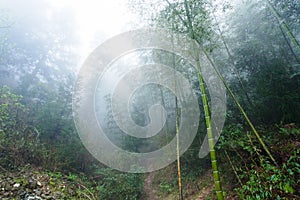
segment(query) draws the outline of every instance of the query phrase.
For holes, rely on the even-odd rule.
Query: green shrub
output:
[[[242,187],[237,189],[239,196],[243,199],[291,199],[296,192],[296,188],[299,183],[299,179],[295,179],[295,175],[300,173],[299,163],[295,162],[295,158],[296,157],[292,156],[287,163],[283,165],[280,169],[278,167],[274,166],[267,162],[262,162],[260,168],[250,170],[249,179]],[[298,154],[299,157],[299,151]]]
[[[97,191],[98,189],[99,197],[100,199],[111,200],[136,200],[141,198],[143,194],[143,175],[141,174],[124,173],[108,168],[99,168],[96,170],[96,174],[101,177],[100,178],[98,182]]]
[[[39,138],[39,132],[35,127],[30,125],[27,121],[27,111],[25,106],[20,103],[22,96],[14,94],[10,91],[8,87],[4,86],[5,87],[0,88],[0,155],[1,163],[2,167],[10,167],[10,168],[21,165],[29,164],[40,164],[45,161],[46,161],[45,157],[47,153],[45,147],[40,143]]]

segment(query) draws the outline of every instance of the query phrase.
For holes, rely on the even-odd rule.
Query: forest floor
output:
[[[214,184],[211,184],[201,189],[200,193],[199,191],[199,196],[196,197],[195,200],[203,200],[207,199],[208,196],[212,193],[214,188]]]
[[[214,189],[214,184],[212,176],[212,170],[208,170],[203,174],[202,178],[199,178],[199,181],[194,183],[186,183],[184,186],[184,192],[183,190],[184,198],[186,200],[211,200],[216,199],[216,197]],[[177,191],[173,191],[167,195],[163,195],[158,186],[157,185],[157,181],[158,183],[161,178],[163,178],[160,173],[154,172],[150,172],[146,177],[144,181],[144,191],[146,195],[145,199],[150,200],[161,200],[159,199],[170,200],[179,199]],[[228,193],[226,199],[231,200],[236,200],[238,199],[236,195],[232,193],[229,194]],[[168,170],[167,169],[165,175],[168,176],[168,172],[174,173],[172,171]],[[227,187],[228,186],[225,186],[225,191]]]
[[[54,172],[44,171],[40,168],[36,168],[29,165],[24,166],[24,167],[8,171],[0,167],[0,200],[9,200],[13,199],[18,200],[26,200],[33,199],[38,200],[47,199],[51,200],[62,199],[87,199],[92,195],[85,185],[84,181],[78,177],[72,174],[64,175],[59,172]]]
[[[96,199],[91,192],[87,189],[88,187],[83,180],[79,177],[71,174],[67,175],[57,172],[44,171],[40,168],[38,168],[28,165],[24,166],[24,167],[8,171],[0,167],[0,195],[1,199],[6,200],[14,199],[19,200],[24,200],[34,199],[38,200],[45,199],[53,200],[58,199]],[[188,185],[185,191],[185,195],[184,199],[189,200],[200,200],[215,199],[214,190],[214,184],[211,177],[211,170],[208,170],[197,184],[198,188],[191,184]],[[159,174],[156,172],[152,172],[146,175],[144,182],[144,191],[146,196],[142,199],[153,200],[158,200],[162,199],[167,200],[171,200],[178,199],[178,195],[176,191],[174,191],[165,196],[162,196],[157,185],[155,185]],[[231,197],[226,199],[236,199]]]
[[[31,199],[71,199],[88,199],[89,195],[93,199],[92,195],[83,181],[78,177],[74,175],[65,175],[59,172],[42,171],[44,170],[28,165],[21,168],[8,171],[4,169],[0,169],[0,193],[1,199],[6,200],[14,199],[18,200]],[[209,172],[204,175],[204,176],[201,182],[197,183],[202,187],[199,191],[195,191],[195,187],[191,187],[185,192],[190,193],[184,198],[188,200],[200,200],[211,199],[214,188],[213,181],[207,181],[211,178]],[[152,172],[146,175],[144,182],[144,191],[146,196],[142,199],[153,200],[158,200],[162,199],[169,200],[173,200],[178,198],[178,194],[172,193],[166,196],[161,196],[156,186],[154,186],[154,180],[157,174],[156,172]]]
[[[150,200],[159,200],[159,198],[157,197],[155,189],[153,189],[152,184],[155,176],[155,172],[150,172],[144,181],[144,191],[147,197],[146,198]]]

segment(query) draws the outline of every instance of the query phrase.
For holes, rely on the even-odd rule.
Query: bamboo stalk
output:
[[[284,31],[280,25],[279,27],[284,39],[288,46],[295,59],[299,64],[300,62],[300,61],[297,56],[292,47],[287,37],[286,38],[286,33],[285,35]],[[287,61],[289,61],[288,59]]]
[[[235,175],[241,187],[243,185],[238,175],[237,171],[234,166],[226,150],[225,149],[225,153],[226,157],[228,160],[230,164],[232,169],[233,169]]]
[[[199,72],[198,75],[199,80],[202,99],[205,117],[205,119],[207,130],[207,134],[209,143],[209,147],[211,160],[213,172],[215,185],[216,189],[216,192],[218,200],[223,200],[224,198],[221,184],[219,172],[218,167],[216,154],[214,146],[214,139],[211,127],[211,123],[210,112],[207,97],[203,78],[200,64],[199,60],[197,60],[197,64]]]
[[[279,13],[276,9],[270,2],[269,0],[265,0],[266,3],[268,7],[274,15],[278,22],[280,27],[281,27],[285,30],[287,35],[296,48],[299,54],[300,54],[300,45],[296,38],[285,21],[286,20],[283,20]]]
[[[207,128],[207,134],[209,146],[211,161],[213,171],[213,175],[215,184],[217,199],[219,200],[223,200],[224,198],[221,183],[220,178],[217,161],[217,158],[214,146],[214,139],[211,127],[210,109],[209,108],[208,101],[205,88],[204,82],[200,61],[199,55],[198,48],[194,46],[193,51],[196,55],[196,62],[198,70],[198,76],[201,93],[202,101],[204,110],[206,126]],[[189,8],[186,0],[184,2],[185,10],[188,21],[188,29],[191,36],[193,38],[195,37],[194,34],[192,22],[190,17]]]
[[[207,101],[206,97],[203,93],[205,94],[205,90],[203,78],[200,70],[199,70],[200,86],[201,88],[203,105],[207,104],[204,108],[205,112],[205,118],[207,125],[207,132],[209,140],[210,151],[211,159],[213,167],[215,184],[217,189],[217,195],[218,199],[224,199],[223,192],[222,194],[220,179],[217,167],[216,156],[215,151],[213,147],[214,143],[212,132],[210,125],[210,118]],[[208,60],[219,77],[240,111],[244,117],[255,135],[265,151],[276,166],[278,166],[277,162],[272,155],[252,123],[241,105],[237,99],[229,86],[211,58],[204,48],[202,47],[204,53]],[[186,28],[189,32],[190,37],[196,41],[201,48],[201,43],[194,33],[191,21],[188,8],[187,1],[184,1],[187,19],[187,23],[179,14],[178,16],[181,21]],[[174,11],[177,11],[168,0],[165,0]],[[199,62],[199,54],[197,54],[198,59],[196,63],[197,63],[199,69],[201,66]],[[300,46],[299,51],[300,53]]]
[[[179,199],[182,200],[183,200],[183,193],[181,177],[181,171],[180,152],[180,146],[179,127],[179,117],[178,100],[176,95],[175,98],[175,120],[176,138],[176,148],[177,164],[178,182],[179,195]],[[176,65],[175,56],[176,55],[172,54],[172,63],[174,70],[174,74],[175,90],[177,90],[177,82],[175,74],[176,69]],[[173,45],[174,41],[173,34],[171,35],[172,43]],[[172,22],[172,29],[174,25]],[[174,49],[174,46],[173,47]]]
[[[249,140],[250,144],[258,157],[259,159],[261,156],[258,151],[256,147],[252,141],[251,137],[250,136],[249,132],[246,133]]]
[[[232,149],[237,155],[241,160],[243,163],[243,164],[245,167],[248,173],[249,173],[250,169],[248,167],[246,162],[242,156],[235,148],[231,147]]]
[[[248,116],[242,107],[237,99],[229,86],[209,55],[206,50],[202,47],[202,49],[205,55],[211,64],[218,76],[221,80],[226,88],[230,95],[233,99],[238,108],[246,120],[246,121],[257,138],[260,143],[263,147],[263,148],[266,152],[275,165],[278,166],[277,162],[276,161],[270,152],[268,148],[265,144],[261,138],[259,134],[250,120]],[[183,24],[190,32],[190,37],[196,41],[201,48],[201,43],[197,37],[196,37],[194,32],[192,29],[191,23],[189,17],[190,16],[187,16],[189,23],[189,25],[179,14],[178,16],[180,20]],[[165,0],[172,9],[177,12],[176,10],[168,0]],[[300,51],[300,45],[299,47],[299,53]]]
[[[204,49],[203,50],[203,51],[205,55],[213,67],[218,76],[221,80],[226,88],[230,95],[233,99],[238,108],[246,120],[248,124],[257,138],[260,143],[265,151],[276,166],[278,166],[277,162],[276,161],[272,155],[268,148],[262,139],[254,126],[246,113],[235,96],[231,89],[220,72],[217,68],[212,59]]]
[[[179,199],[182,200],[183,200],[182,184],[181,179],[181,172],[180,159],[179,140],[179,123],[178,119],[179,121],[178,114],[179,114],[178,111],[178,101],[176,96],[175,98],[176,114],[176,130],[177,146],[176,144],[177,148],[176,147],[177,151],[177,164],[178,180],[179,195]]]

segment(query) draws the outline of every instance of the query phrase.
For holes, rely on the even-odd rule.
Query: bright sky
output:
[[[45,15],[51,22],[54,17],[57,21],[57,13],[63,13],[71,10],[72,18],[74,17],[75,21],[71,26],[75,26],[77,41],[80,45],[76,47],[76,51],[80,56],[83,61],[92,51],[94,49],[104,41],[118,34],[128,30],[139,28],[143,26],[140,22],[139,17],[131,13],[127,7],[128,0],[46,0],[42,1],[38,0],[0,0],[0,7],[4,6],[10,8],[19,19],[15,20],[19,23],[28,23],[25,18],[31,17],[37,20],[37,27],[44,22],[41,19],[39,22],[39,16],[45,14],[43,13],[46,9]],[[218,0],[223,1],[225,0]]]
[[[139,20],[137,16],[131,13],[128,7],[128,0],[41,0],[0,0],[0,20],[5,19],[7,14],[9,17],[8,24],[14,23],[11,30],[14,31],[13,27],[23,27],[24,30],[31,32],[32,37],[39,37],[37,38],[47,37],[47,32],[42,28],[48,27],[47,31],[51,30],[51,26],[55,27],[56,22],[59,28],[59,23],[65,24],[70,26],[70,30],[61,30],[62,34],[66,33],[66,36],[71,33],[70,38],[75,38],[74,47],[71,47],[74,52],[79,56],[80,62],[78,68],[91,52],[105,40],[123,32],[141,27],[143,25],[137,26]],[[62,20],[70,20],[70,25],[68,22],[60,21],[60,15]],[[54,32],[60,30],[53,29]],[[2,11],[6,11],[8,13],[3,13]],[[67,32],[73,30],[76,32]],[[54,33],[49,33],[49,35]]]
[[[123,28],[124,28],[125,24],[129,22],[133,19],[133,15],[128,12],[126,8],[126,1],[122,0],[62,0],[47,0],[52,7],[61,8],[66,7],[70,8],[74,11],[76,20],[77,20],[80,26],[83,36],[88,37],[96,31],[100,31],[111,34],[111,33],[115,33]]]
[[[115,35],[132,28],[132,24],[136,19],[133,14],[129,12],[126,5],[127,1],[125,0],[47,0],[52,8],[57,9],[70,8],[74,12],[74,16],[76,21],[78,25],[78,34],[82,43],[81,49],[82,53],[88,55],[88,51],[89,52],[99,45],[105,40]]]

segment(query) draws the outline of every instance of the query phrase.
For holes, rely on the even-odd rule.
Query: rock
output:
[[[41,187],[42,185],[42,183],[38,181],[37,180],[37,185]]]
[[[16,188],[20,187],[21,184],[20,183],[16,183],[12,186]]]
[[[26,195],[25,200],[42,200],[42,198],[36,195]]]
[[[45,194],[43,194],[40,196],[44,199],[48,200],[49,199],[54,199],[50,196]]]

